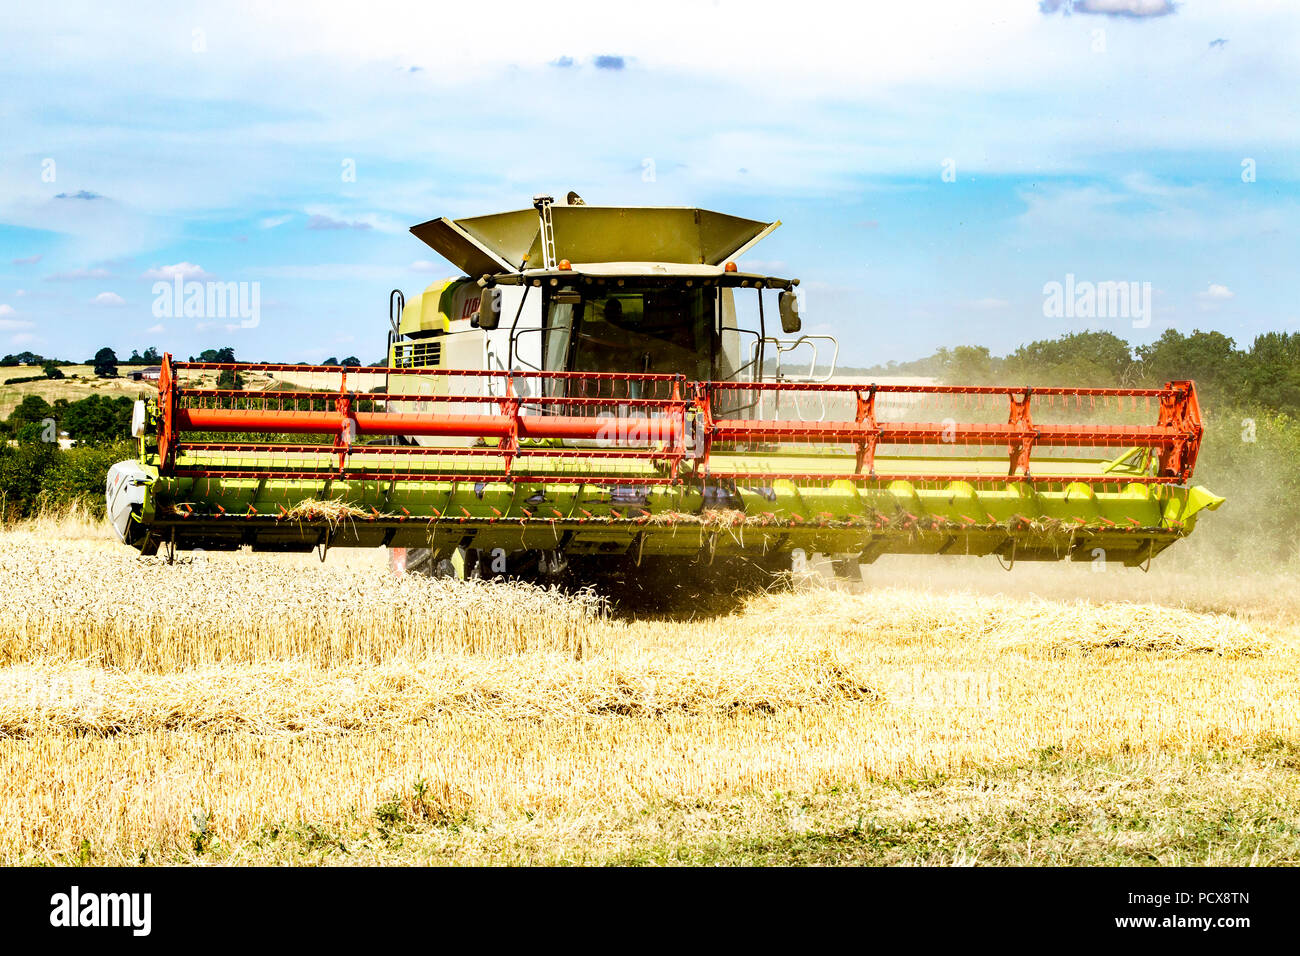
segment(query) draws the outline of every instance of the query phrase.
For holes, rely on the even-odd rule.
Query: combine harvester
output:
[[[319,550],[357,546],[388,546],[395,568],[461,575],[498,572],[543,577],[564,573],[698,576],[698,560],[725,568],[727,580],[790,567],[793,552],[829,555],[844,576],[885,553],[995,555],[1005,561],[1105,558],[1136,567],[1192,531],[1199,513],[1223,500],[1190,483],[1203,432],[1196,391],[1189,380],[1143,389],[870,383],[834,379],[835,339],[802,334],[795,280],[742,271],[735,261],[778,226],[694,208],[589,207],[572,193],[566,206],[538,196],[532,209],[417,225],[411,232],[463,271],[464,277],[434,283],[409,302],[393,291],[387,367],[185,363],[163,358],[158,400],[136,408],[139,459],[114,465],[107,482],[108,511],[119,538],[146,554],[183,549]],[[264,389],[215,387],[222,371],[266,382]]]

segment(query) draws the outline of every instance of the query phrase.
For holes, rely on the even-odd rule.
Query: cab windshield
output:
[[[548,306],[543,367],[553,371],[619,372],[638,374],[681,374],[694,381],[709,380],[713,355],[712,328],[714,289],[663,289],[592,291],[581,295],[574,293],[556,295]]]

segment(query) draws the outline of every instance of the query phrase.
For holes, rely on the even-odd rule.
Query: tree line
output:
[[[1169,328],[1153,343],[1133,346],[1112,332],[1086,331],[1026,344],[1005,356],[994,356],[987,347],[966,345],[940,349],[925,358],[907,362],[891,362],[862,369],[840,369],[841,374],[933,376],[949,384],[1050,385],[1157,387],[1173,380],[1194,379],[1205,404],[1242,403],[1277,412],[1300,416],[1300,333],[1272,332],[1257,335],[1248,347],[1238,347],[1234,339],[1216,331],[1185,334]]]
[[[119,366],[156,366],[162,363],[162,354],[154,346],[146,347],[143,352],[133,349],[129,357],[121,360],[113,348],[105,346],[96,351],[94,357],[81,361],[46,357],[30,351],[7,354],[0,358],[0,368],[26,366],[42,368],[42,375],[7,380],[11,383],[34,381],[43,378],[64,378],[63,368],[76,365],[90,365],[98,377],[117,377]],[[232,364],[238,361],[231,346],[204,350],[197,356],[190,356],[188,361],[195,362]],[[359,367],[365,365],[355,355],[341,357],[331,356],[319,363],[301,361],[295,364],[314,364]],[[386,365],[386,359],[372,363],[372,367]]]
[[[51,443],[49,422],[53,422],[55,437],[65,437],[79,445],[102,445],[128,438],[134,402],[130,397],[94,395],[75,401],[60,398],[51,403],[38,395],[28,394],[0,425],[0,437],[20,443]]]

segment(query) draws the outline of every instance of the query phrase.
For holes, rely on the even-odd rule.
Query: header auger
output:
[[[478,556],[497,555],[491,568],[555,573],[571,563],[627,568],[675,557],[740,558],[769,571],[788,566],[793,552],[831,554],[843,570],[887,553],[999,555],[1004,561],[1106,558],[1138,566],[1193,529],[1199,512],[1222,500],[1190,483],[1203,430],[1192,382],[1147,389],[964,386],[839,380],[817,351],[830,337],[801,335],[794,280],[740,272],[734,258],[777,225],[690,209],[555,207],[541,196],[532,210],[417,226],[412,231],[469,274],[432,285],[409,303],[395,293],[387,365],[368,367],[163,362],[157,401],[137,411],[140,460],[115,465],[108,483],[110,514],[121,539],[147,553],[166,548],[302,550],[387,545],[398,566],[473,570]],[[769,334],[765,298],[774,289],[784,338]],[[748,321],[737,319],[737,291],[756,297]],[[791,353],[810,357],[799,375],[789,371]],[[242,388],[216,387],[222,373],[244,383]]]

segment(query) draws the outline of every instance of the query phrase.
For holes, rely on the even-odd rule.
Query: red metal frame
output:
[[[668,474],[654,477],[584,470],[583,479],[614,484],[661,484],[678,482],[687,463],[695,476],[717,479],[884,480],[997,482],[1184,483],[1191,479],[1204,427],[1193,382],[1173,381],[1158,389],[789,383],[687,382],[683,376],[610,373],[361,368],[267,364],[178,363],[164,355],[159,383],[159,456],[161,473],[194,477],[361,478],[377,480],[574,481],[574,475],[557,472],[532,473],[516,466],[531,457],[593,462],[631,459],[666,463]],[[856,459],[853,473],[727,472],[710,467],[718,444],[825,444],[850,446]],[[724,392],[793,393],[852,396],[857,408],[853,419],[824,421],[714,418],[717,396]],[[1007,474],[876,474],[878,448],[886,446],[1001,446],[1007,451]],[[964,397],[982,403],[998,395],[1009,402],[1006,423],[888,422],[878,420],[876,397],[885,394]],[[1031,453],[1045,447],[1145,449],[1156,464],[1155,473],[1135,476],[1035,474]],[[326,373],[340,376],[338,390],[264,391],[194,387],[181,384],[181,373],[200,371]],[[356,376],[436,376],[500,381],[502,395],[436,395],[348,391],[348,372]],[[1030,408],[1035,399],[1054,405],[1059,397],[1063,407],[1087,407],[1159,402],[1156,425],[1035,424]],[[272,472],[221,466],[177,466],[178,455],[187,452],[316,453],[336,460],[327,470],[314,461]],[[185,432],[260,432],[333,436],[333,444],[183,442]],[[413,469],[416,459],[427,456],[501,459],[502,471],[474,475]],[[495,440],[496,445],[437,447],[353,444],[359,436],[422,436]],[[566,395],[519,395],[515,384],[523,379],[557,383]],[[432,410],[439,403],[489,406],[480,413]],[[349,459],[358,450],[386,465],[368,468]],[[426,403],[430,410],[392,411],[392,405]],[[550,441],[588,443],[559,447],[531,444]],[[667,396],[643,398],[643,391]]]

